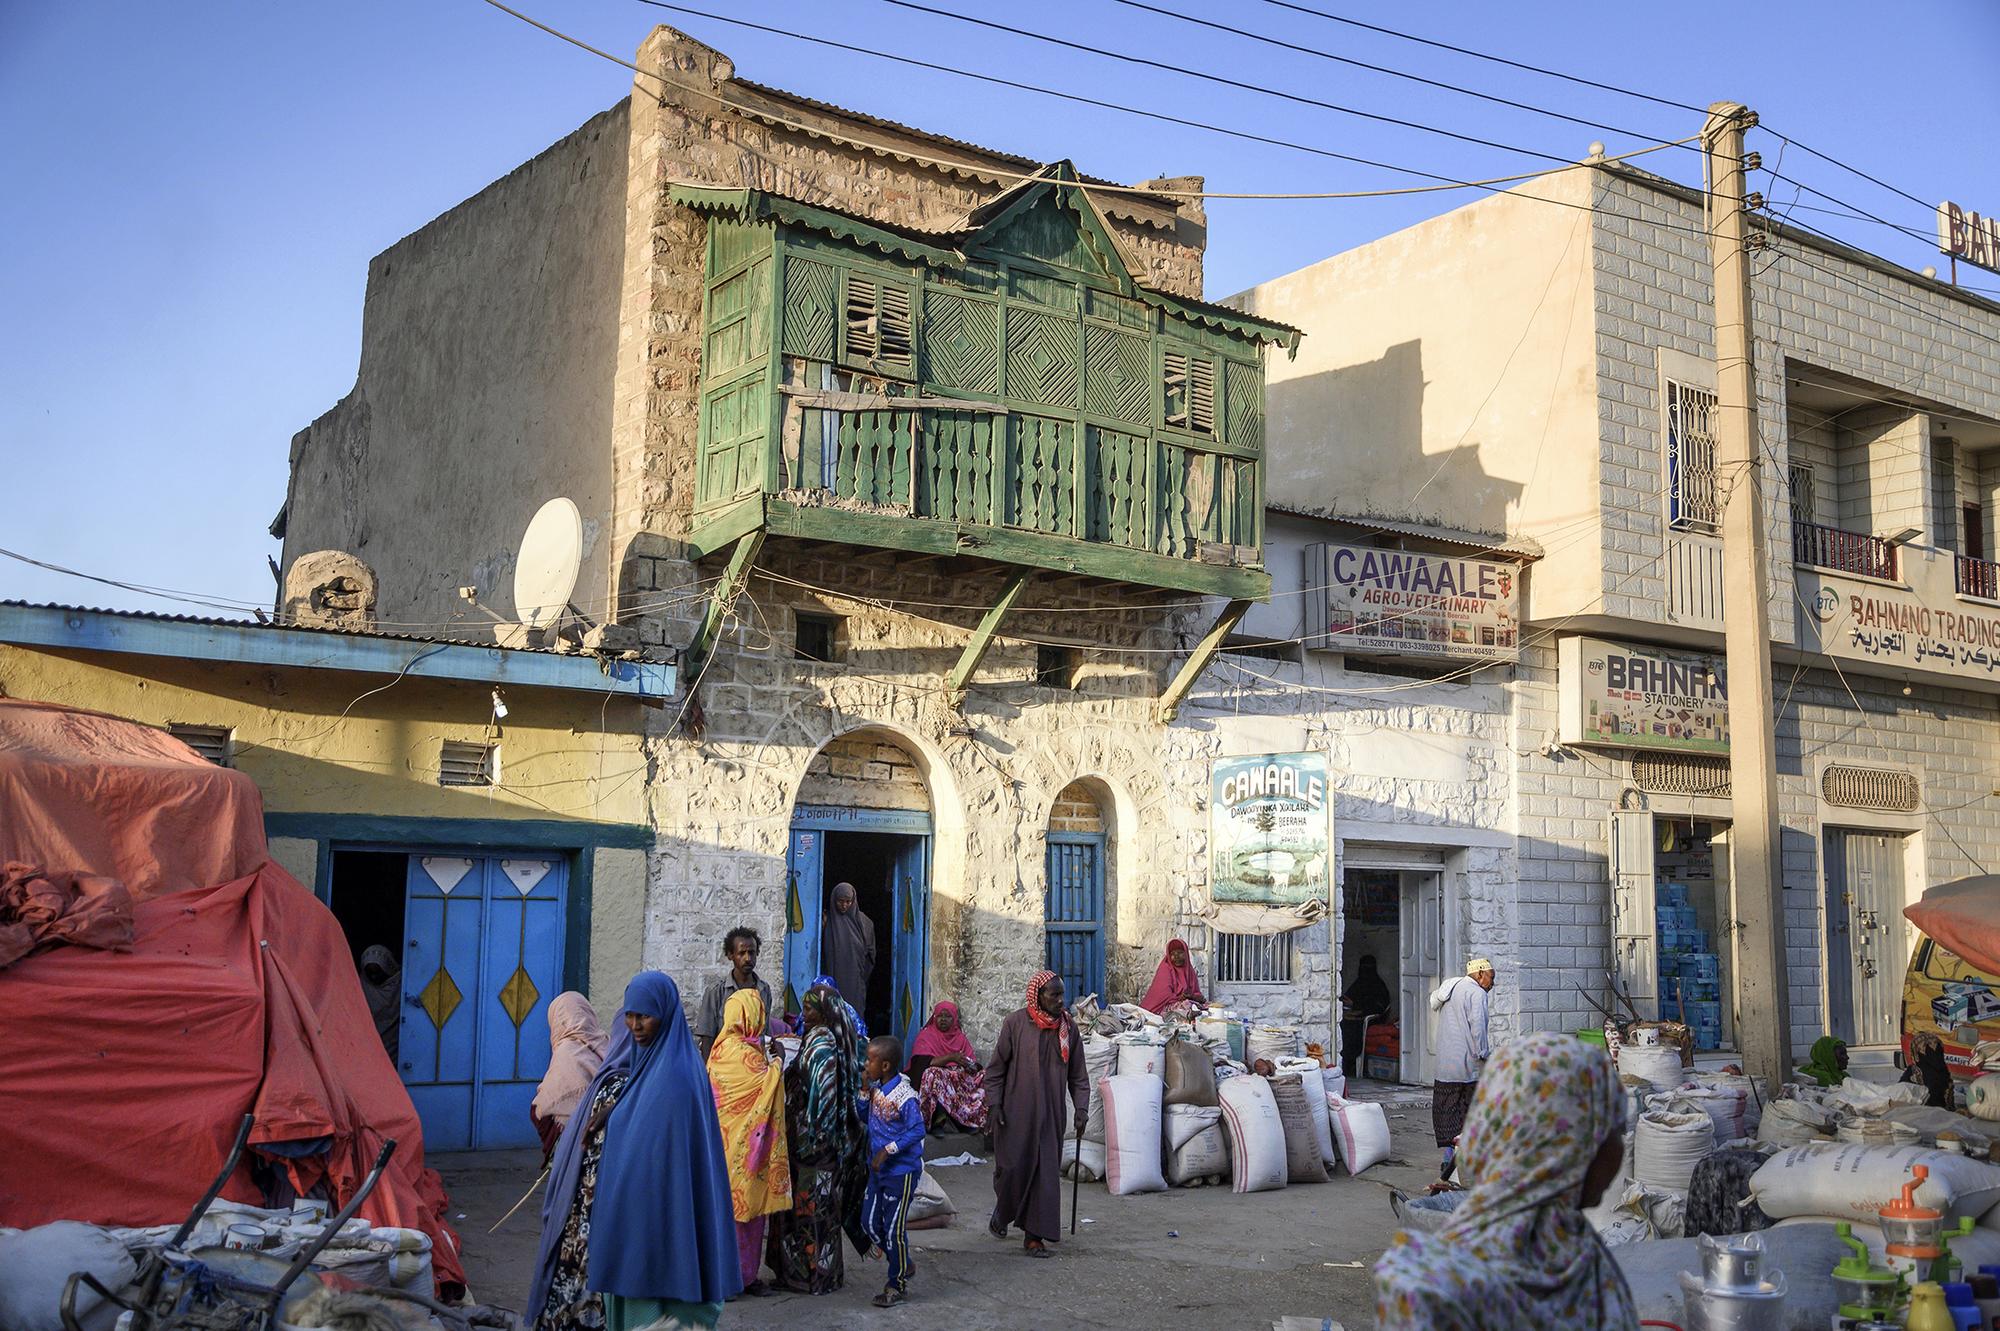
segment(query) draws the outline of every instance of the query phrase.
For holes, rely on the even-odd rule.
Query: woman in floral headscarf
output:
[[[769,1214],[789,1209],[792,1203],[782,1073],[778,1060],[767,1056],[764,1039],[768,1019],[761,996],[754,988],[735,991],[725,1003],[721,1028],[708,1056],[708,1070],[721,1130],[736,1226],[744,1292],[755,1296],[767,1291],[757,1274],[764,1260],[764,1235]]]
[[[1558,1327],[1568,1331],[1628,1331],[1639,1323],[1623,1274],[1582,1213],[1598,1201],[1622,1162],[1625,1100],[1607,1052],[1568,1035],[1537,1032],[1504,1045],[1486,1064],[1462,1139],[1460,1170],[1470,1189],[1446,1227],[1433,1235],[1398,1234],[1375,1268],[1378,1327],[1386,1331],[1505,1331],[1525,1327]]]

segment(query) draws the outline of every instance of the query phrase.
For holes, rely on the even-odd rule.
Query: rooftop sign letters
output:
[[[1519,568],[1513,564],[1428,553],[1319,543],[1308,548],[1312,594],[1308,598],[1308,628],[1316,647],[1334,650],[1511,661],[1519,658]]]
[[[1939,245],[1941,251],[1958,259],[1989,270],[2000,271],[2000,218],[1965,209],[1960,204],[1945,202],[1939,205],[1937,214]]]
[[[1719,658],[1577,637],[1562,640],[1559,649],[1560,738],[1564,744],[1596,745],[1635,749],[1715,754],[1728,753],[1729,739],[1726,669]]]

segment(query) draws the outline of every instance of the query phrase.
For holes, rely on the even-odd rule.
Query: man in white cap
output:
[[[1465,975],[1449,979],[1432,993],[1430,1001],[1435,1023],[1435,1049],[1433,1111],[1434,1137],[1443,1154],[1440,1176],[1448,1179],[1454,1167],[1456,1141],[1462,1130],[1480,1073],[1490,1052],[1488,1033],[1488,993],[1497,979],[1492,963],[1482,957],[1468,961]]]

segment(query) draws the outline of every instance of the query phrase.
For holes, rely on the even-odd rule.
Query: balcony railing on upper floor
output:
[[[1798,521],[1793,522],[1793,554],[1796,563],[1838,572],[1890,581],[1897,581],[1897,557],[1895,544],[1884,537]]]
[[[1956,588],[1960,594],[1991,600],[2000,600],[2000,563],[1984,559],[1961,555],[1956,557]]]

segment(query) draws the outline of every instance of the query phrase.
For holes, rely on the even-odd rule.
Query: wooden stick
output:
[[[503,1225],[531,1199],[549,1175],[551,1166],[546,1164],[543,1169],[520,1200],[489,1230],[489,1234],[496,1232]]]

